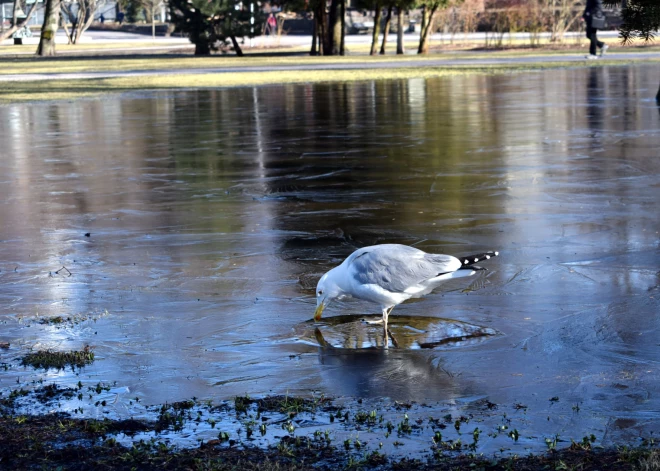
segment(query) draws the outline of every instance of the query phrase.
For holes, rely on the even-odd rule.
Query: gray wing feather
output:
[[[403,292],[408,288],[435,277],[442,273],[453,272],[460,266],[460,262],[454,257],[446,255],[427,254],[417,249],[402,245],[388,244],[379,246],[369,247],[357,251],[349,262],[352,268],[354,278],[361,284],[375,284],[390,292]]]

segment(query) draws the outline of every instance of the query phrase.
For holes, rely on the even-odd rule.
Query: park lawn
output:
[[[426,78],[466,74],[503,74],[570,66],[586,66],[596,67],[608,65],[620,65],[627,62],[619,60],[613,61],[602,60],[597,62],[582,63],[555,61],[550,61],[541,63],[438,67],[440,66],[371,69],[329,70],[292,70],[282,71],[195,73],[161,74],[92,79],[14,81],[4,82],[0,90],[0,103],[7,103],[27,101],[66,100],[148,90],[180,90],[185,89],[254,86],[273,84],[316,83],[325,82],[350,82],[370,80],[390,80],[416,78]]]
[[[455,57],[448,54],[435,54],[427,56],[408,55],[400,56],[330,56],[324,57],[303,55],[275,56],[264,54],[255,54],[242,57],[217,55],[204,57],[198,57],[190,55],[167,56],[161,57],[156,56],[106,57],[101,56],[85,57],[67,57],[45,58],[24,57],[18,58],[0,58],[0,75],[46,73],[69,73],[160,70],[203,69],[209,68],[216,69],[224,68],[278,66],[289,66],[317,64],[328,64],[405,61],[433,60]]]
[[[472,50],[456,52],[436,52],[426,55],[409,54],[401,55],[394,54],[371,56],[365,55],[331,56],[321,57],[292,52],[288,55],[276,55],[266,52],[261,52],[240,57],[229,55],[216,55],[204,57],[198,57],[190,55],[136,55],[123,57],[98,55],[88,56],[62,56],[51,58],[37,58],[32,56],[16,57],[2,57],[0,47],[0,75],[51,73],[74,73],[195,69],[228,69],[241,67],[288,66],[304,65],[345,64],[385,62],[434,61],[445,59],[473,59],[540,56],[561,60],[562,56],[585,52],[580,48],[561,49],[527,48],[494,50]],[[616,52],[659,51],[659,46],[642,47],[616,47]]]

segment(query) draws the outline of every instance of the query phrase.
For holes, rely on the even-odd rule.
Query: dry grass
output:
[[[638,470],[642,471],[656,471],[660,470],[660,452],[654,449],[639,458]]]
[[[581,63],[554,61],[537,64],[518,64],[491,66],[413,67],[347,70],[304,70],[253,72],[238,72],[159,74],[142,76],[130,76],[113,78],[34,81],[13,81],[3,83],[0,92],[0,103],[26,101],[63,100],[105,95],[111,93],[119,93],[146,90],[166,90],[247,86],[255,86],[271,84],[285,84],[331,82],[350,82],[372,80],[390,80],[416,78],[426,78],[455,75],[511,73],[569,66],[575,66]],[[604,60],[588,66],[603,66],[623,63],[621,61],[608,61]]]
[[[24,101],[63,100],[142,90],[209,88],[340,81],[345,82],[435,77],[448,75],[509,73],[550,68],[587,65],[591,67],[635,62],[635,60],[601,60],[594,63],[568,62],[565,55],[585,51],[574,49],[521,49],[463,51],[459,54],[445,52],[427,55],[379,56],[354,55],[342,57],[313,57],[305,55],[277,55],[262,53],[244,57],[228,56],[197,57],[182,55],[165,56],[161,55],[120,57],[98,55],[90,56],[43,58],[28,57],[9,59],[0,57],[0,74],[86,73],[95,72],[152,72],[153,75],[131,75],[113,78],[83,79],[15,80],[4,82],[0,88],[0,104]],[[251,68],[314,66],[331,65],[333,70],[278,70],[264,71]],[[494,65],[479,65],[478,60],[512,58],[510,63]],[[386,63],[384,68],[339,69],[343,63],[354,67],[358,64],[372,65]],[[475,65],[441,65],[446,61],[457,59],[475,61]],[[544,60],[533,63],[515,62],[515,58],[522,58],[539,55]],[[638,52],[639,48],[616,48],[617,52],[633,51]],[[659,47],[651,46],[642,50],[659,51]]]

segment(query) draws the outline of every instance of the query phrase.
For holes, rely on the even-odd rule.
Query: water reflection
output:
[[[404,350],[412,350],[442,348],[455,348],[479,344],[498,334],[493,329],[447,319],[417,316],[413,317],[394,316],[386,334],[381,324],[374,323],[382,318],[378,316],[335,316],[319,323],[306,322],[294,327],[297,339],[329,349],[348,349],[352,350],[381,349],[389,346]]]
[[[342,84],[299,85],[135,95],[96,101],[0,107],[0,221],[0,340],[12,342],[12,350],[0,352],[0,361],[9,363],[29,347],[76,348],[88,342],[96,347],[99,361],[85,370],[85,380],[117,381],[152,404],[197,396],[225,398],[238,394],[322,392],[414,400],[447,400],[474,395],[509,402],[551,391],[569,402],[588,401],[594,412],[603,416],[637,409],[616,385],[624,381],[637,392],[657,389],[658,244],[659,118],[653,101],[643,97],[657,86],[658,65],[628,67],[573,69],[524,74]],[[333,352],[297,342],[293,327],[312,318],[314,280],[358,247],[383,242],[414,244],[425,251],[459,254],[494,249],[503,253],[481,285],[464,293],[465,284],[450,286],[420,301],[398,306],[395,316],[449,318],[493,328],[504,335],[485,343],[427,352]],[[35,323],[36,316],[75,315],[98,318],[74,326],[58,327]],[[373,315],[367,304],[346,302],[328,315]],[[0,387],[15,382],[18,366],[0,374]],[[25,381],[39,375],[20,369]],[[65,265],[72,277],[54,273]]]

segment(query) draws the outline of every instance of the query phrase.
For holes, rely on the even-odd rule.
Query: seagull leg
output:
[[[388,318],[394,307],[393,305],[392,307],[383,309],[383,319],[382,319],[384,331],[384,345],[386,349],[388,347],[389,339],[390,337],[392,340],[392,342],[395,347],[398,347],[398,343],[395,338],[392,334],[388,327]]]
[[[394,307],[395,306],[391,306],[391,307],[383,309],[382,313],[383,317],[383,322],[386,327],[388,322],[388,317],[389,315],[392,311]]]
[[[400,347],[399,346],[398,342],[389,329],[388,327],[385,336],[387,340],[387,337],[391,338],[393,346],[396,348]]]

